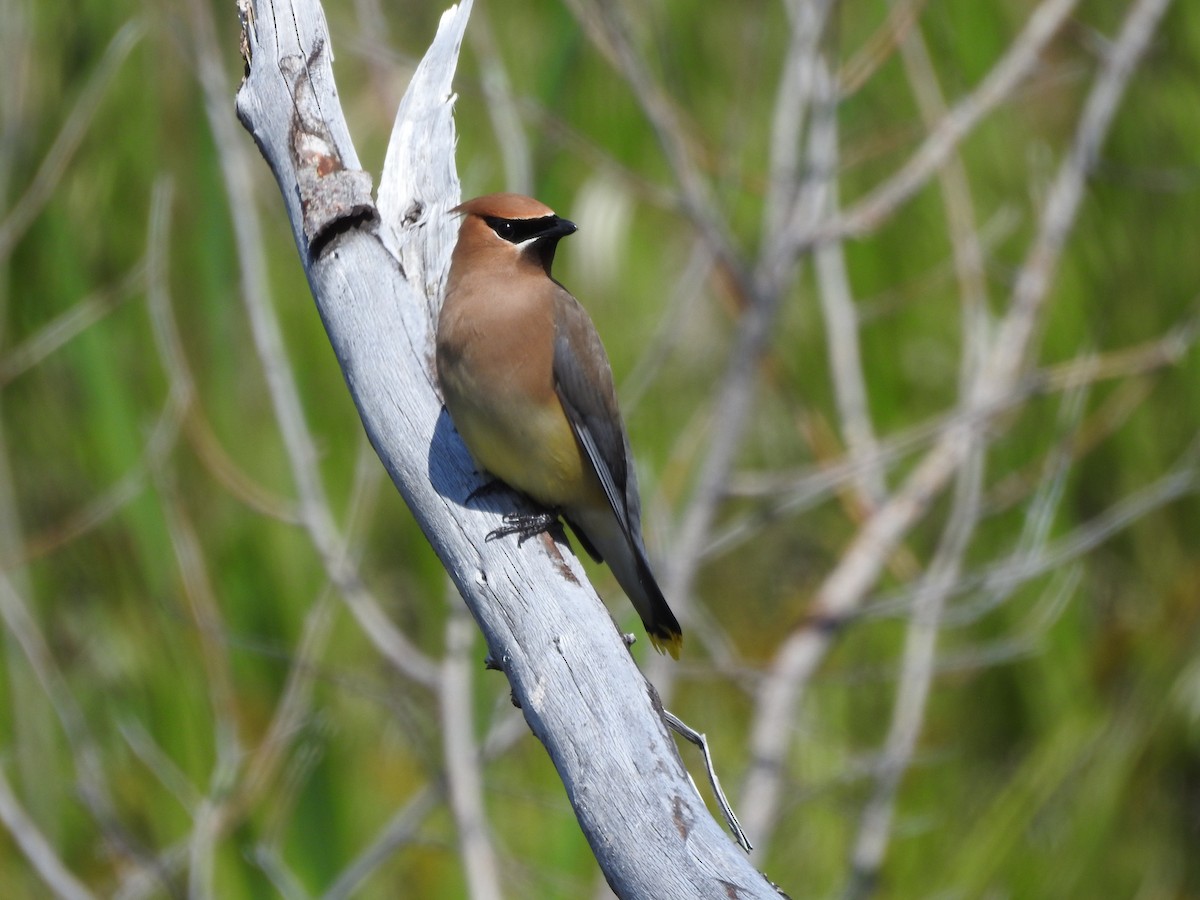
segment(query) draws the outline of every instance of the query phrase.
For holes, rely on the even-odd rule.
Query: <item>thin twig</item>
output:
[[[1200,491],[1200,469],[1197,465],[1196,450],[1194,446],[1182,462],[1156,480],[1114,504],[1102,513],[1035,553],[1023,549],[988,566],[979,573],[967,575],[961,591],[976,586],[988,591],[1009,591],[1035,577],[1042,575],[1081,557],[1155,510]],[[968,621],[978,618],[978,610],[974,610],[969,617],[956,610],[955,620]]]
[[[442,800],[443,791],[440,785],[429,784],[422,788],[401,809],[397,811],[372,842],[367,846],[320,896],[322,900],[346,900],[354,895],[363,882],[401,846],[411,841],[425,819]]]
[[[188,814],[194,816],[203,798],[202,794],[137,719],[123,717],[117,724],[118,731],[131,751],[142,763],[175,798]]]
[[[252,854],[253,861],[263,872],[277,892],[285,900],[307,900],[310,896],[302,881],[282,860],[275,846],[259,843],[254,848]]]
[[[510,80],[486,14],[486,6],[474,11],[473,27],[470,32],[475,53],[480,62],[482,87],[488,113],[504,165],[506,190],[523,194],[531,194],[534,182],[532,156]]]
[[[980,568],[963,573],[954,586],[950,596],[955,597],[979,593],[980,597],[971,603],[946,610],[943,620],[946,627],[970,625],[1002,604],[1018,589],[1033,579],[1055,571],[1076,561],[1150,513],[1200,491],[1200,447],[1193,445],[1167,473],[1115,503],[1099,514],[1053,541],[1047,539],[1052,512],[1063,492],[1065,471],[1055,468],[1044,489],[1045,498],[1040,495],[1031,506],[1022,535],[1014,551]],[[861,616],[875,618],[905,614],[915,601],[917,591],[911,587],[881,594]]]
[[[253,511],[287,524],[302,524],[296,503],[259,483],[241,468],[222,444],[198,403],[191,407],[183,425],[186,440],[207,472],[237,500]],[[186,367],[184,360],[180,363]]]
[[[1149,374],[1176,365],[1195,346],[1200,335],[1200,318],[1193,317],[1173,327],[1161,337],[1107,353],[1086,353],[1068,361],[1032,371],[1022,378],[1014,390],[996,405],[980,412],[957,411],[947,416],[942,414],[883,440],[874,456],[859,460],[844,458],[822,463],[815,471],[807,469],[796,472],[742,473],[732,476],[726,490],[727,497],[767,498],[768,505],[732,519],[717,532],[705,550],[706,559],[727,552],[751,538],[765,526],[799,514],[815,506],[853,479],[864,463],[891,468],[944,433],[952,423],[1002,416],[1033,396],[1071,390],[1092,383]],[[1006,495],[1003,483],[992,492]]]
[[[443,755],[451,809],[458,834],[460,854],[470,897],[474,900],[501,900],[500,880],[489,832],[483,795],[483,780],[479,765],[480,758],[474,734],[470,662],[468,656],[477,629],[468,612],[456,594],[449,598],[451,611],[447,621],[445,642],[446,648],[441,667],[442,674],[439,694]]]
[[[673,608],[687,620],[691,605],[691,590],[732,468],[749,424],[757,391],[758,366],[768,346],[784,295],[784,288],[791,271],[791,259],[784,261],[778,250],[778,234],[764,235],[764,248],[750,278],[751,289],[743,291],[752,301],[743,318],[714,403],[706,452],[696,476],[694,491],[679,525],[671,567],[667,571],[665,592]],[[825,207],[829,184],[821,178],[804,182],[786,218],[801,215],[813,225]],[[650,663],[650,675],[665,703],[669,702],[675,674],[659,659]],[[809,154],[821,157],[820,145],[829,138],[819,121],[808,132]],[[793,41],[792,52],[807,53],[807,44]]]
[[[220,799],[235,778],[240,760],[235,691],[224,636],[226,632],[206,566],[200,541],[186,514],[170,474],[162,466],[152,470],[179,572],[204,663],[215,728],[216,756],[209,794],[202,799],[194,814],[189,853],[189,892],[192,897],[212,897],[215,844],[220,828]],[[183,346],[172,315],[167,283],[172,187],[165,178],[154,187],[147,254],[149,308],[159,357],[168,375],[171,396],[178,396],[182,405],[191,404],[195,389],[187,370],[177,362],[183,358]]]
[[[55,661],[45,638],[30,611],[24,597],[16,590],[8,574],[0,568],[0,619],[16,641],[55,713],[67,739],[81,795],[89,812],[99,825],[106,839],[130,857],[135,870],[143,872],[151,880],[167,883],[164,874],[120,821],[108,789],[108,780],[103,768],[100,750],[88,726],[84,715]]]
[[[889,730],[880,756],[875,789],[864,810],[852,854],[852,882],[848,893],[852,897],[865,897],[872,892],[889,843],[896,795],[903,777],[911,763],[924,720],[926,703],[936,669],[937,643],[944,604],[961,571],[963,559],[979,521],[984,467],[982,449],[975,436],[967,432],[962,439],[974,441],[959,472],[953,506],[932,564],[920,583],[907,630],[900,678]]]
[[[628,84],[653,130],[678,185],[680,205],[741,294],[748,297],[753,294],[753,286],[706,181],[694,161],[682,118],[673,103],[653,77],[645,61],[634,46],[623,10],[618,4],[583,0],[566,0],[569,6],[602,53],[606,55]]]
[[[763,199],[762,235],[773,235],[781,230],[800,192],[803,136],[813,103],[820,46],[831,4],[822,0],[792,0],[785,5],[789,21],[789,44],[782,64],[770,122],[767,186]]]
[[[723,790],[713,762],[706,735],[693,729],[672,713],[664,709],[663,718],[672,730],[701,750],[710,784],[719,807],[726,822],[738,843],[746,852],[751,852],[753,848]]]
[[[64,900],[89,900],[94,896],[87,888],[67,867],[35,822],[22,807],[12,790],[2,766],[0,766],[0,820],[8,831],[14,843],[46,886],[58,897]]]
[[[5,560],[5,567],[16,566],[39,559],[76,540],[108,522],[143,492],[153,472],[161,466],[163,461],[176,446],[188,407],[186,398],[177,392],[169,395],[145,442],[140,460],[107,489],[59,522],[28,539],[19,560]]]
[[[1074,224],[1085,186],[1134,69],[1171,0],[1138,0],[1131,8],[1086,100],[1068,155],[1061,165],[1046,200],[1036,239],[1020,270],[1010,303],[1010,309],[1000,326],[986,376],[980,379],[980,394],[985,398],[997,390],[995,386],[1013,382],[1023,365],[1040,319],[1040,314],[1063,248]]]
[[[153,469],[180,575],[201,646],[218,735],[218,756],[228,749],[237,754],[235,691],[223,637],[225,630],[205,564],[201,543],[185,513],[168,474],[160,466]],[[169,252],[169,219],[173,187],[164,179],[157,184],[153,193],[148,246],[148,303],[158,356],[168,376],[171,394],[180,396],[179,403],[189,405],[194,397],[195,387],[186,368],[177,362],[183,358],[183,344],[172,313],[167,284],[167,259]],[[225,740],[232,741],[233,748],[223,747]]]
[[[962,354],[960,362],[960,387],[964,388],[973,382],[986,352],[988,317],[988,300],[984,268],[984,248],[978,232],[973,201],[965,167],[956,147],[947,157],[938,174],[962,308]],[[931,132],[949,112],[920,28],[914,21],[900,42],[901,55],[924,125]],[[892,0],[892,11],[911,11],[913,5],[907,0]]]
[[[399,848],[412,841],[424,820],[445,798],[447,787],[444,781],[437,781],[427,785],[399,810],[377,835],[340,874],[322,896],[322,900],[341,900],[352,895],[370,875],[376,869],[385,863]],[[522,716],[515,712],[509,700],[505,698],[500,712],[492,723],[479,751],[480,758],[476,766],[501,756],[514,746],[528,734],[528,728]]]
[[[1043,0],[1028,20],[1026,27],[975,90],[956,104],[904,165],[892,176],[844,211],[837,219],[822,223],[814,233],[798,214],[789,225],[791,240],[785,251],[792,254],[823,241],[865,234],[873,230],[916,194],[941,167],[962,141],[996,106],[1010,97],[1015,87],[1033,71],[1045,49],[1080,0]]]
[[[35,368],[51,355],[144,289],[146,269],[144,261],[138,261],[116,285],[90,293],[6,352],[0,362],[0,387],[5,386],[21,375]]]
[[[619,390],[622,408],[627,416],[632,414],[677,345],[683,340],[688,319],[695,314],[698,299],[703,295],[704,283],[712,273],[712,258],[704,242],[695,240],[686,261],[678,270],[672,287],[662,308],[653,334],[645,341],[645,347],[634,367],[622,381]]]
[[[885,62],[891,59],[895,48],[899,45],[903,49],[913,32],[927,0],[893,0],[886,22],[869,37],[855,54],[839,70],[837,77],[843,96],[853,95],[876,74]]]
[[[859,322],[848,275],[843,242],[830,240],[815,248],[814,262],[830,360],[830,370],[841,433],[856,474],[853,483],[859,504],[866,510],[876,509],[886,499],[887,489],[883,467],[872,463],[879,453],[879,444],[871,417],[859,338]],[[837,181],[838,157],[837,92],[828,61],[818,56],[815,73],[815,96],[810,159],[815,178],[827,180],[825,216],[836,217],[839,203]]]
[[[110,41],[100,61],[81,91],[57,136],[22,196],[16,201],[0,224],[0,260],[7,260],[16,244],[50,199],[99,110],[104,96],[120,68],[147,29],[142,19],[134,18],[127,22]]]

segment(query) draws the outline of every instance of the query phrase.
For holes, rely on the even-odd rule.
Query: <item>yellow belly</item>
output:
[[[582,457],[568,421],[557,400],[548,406],[534,404],[511,397],[491,397],[483,404],[478,396],[462,396],[451,390],[446,392],[447,409],[477,466],[545,506],[569,508],[592,500],[600,489],[596,478]]]

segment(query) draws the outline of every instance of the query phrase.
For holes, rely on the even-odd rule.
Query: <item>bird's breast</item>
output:
[[[438,375],[449,414],[478,467],[542,504],[553,507],[572,507],[592,501],[601,489],[582,455],[553,385],[553,322],[547,318],[544,325],[531,316],[523,329],[479,319],[456,321],[452,317],[440,323],[437,346]]]

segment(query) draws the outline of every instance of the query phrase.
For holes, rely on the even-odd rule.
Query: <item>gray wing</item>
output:
[[[630,465],[631,453],[617,402],[611,367],[595,327],[586,312],[565,289],[560,288],[555,304],[555,342],[553,367],[556,391],[573,430],[594,469],[619,523],[632,545],[639,546],[640,510],[635,473]]]

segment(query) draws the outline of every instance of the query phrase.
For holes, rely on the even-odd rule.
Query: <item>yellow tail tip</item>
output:
[[[649,640],[654,648],[660,653],[668,653],[673,659],[678,660],[682,649],[683,639],[681,633],[675,633],[663,635],[656,635],[648,632]]]

